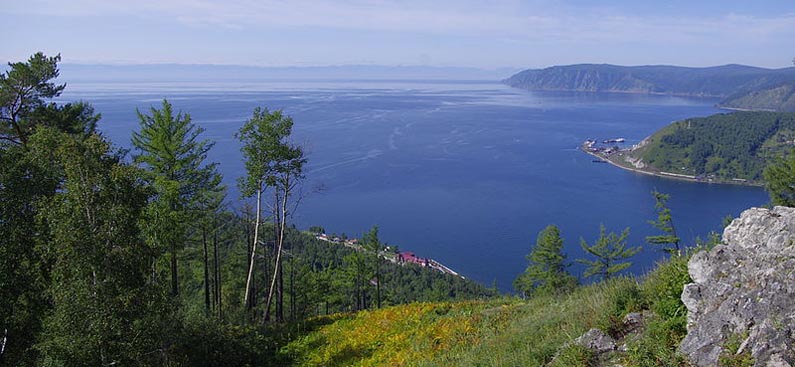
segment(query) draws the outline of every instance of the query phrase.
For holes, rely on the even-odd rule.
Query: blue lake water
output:
[[[306,147],[309,160],[303,198],[293,220],[300,229],[319,224],[328,231],[357,237],[376,223],[380,226],[381,240],[438,260],[470,278],[508,290],[514,277],[525,269],[527,255],[538,231],[550,223],[560,226],[570,261],[585,256],[579,245],[580,237],[593,242],[602,223],[614,232],[631,227],[630,244],[645,245],[630,271],[643,274],[663,255],[643,242],[644,237],[655,233],[647,221],[656,218],[651,190],[671,194],[670,205],[677,230],[687,243],[721,228],[721,218],[767,202],[767,194],[760,188],[697,184],[639,175],[604,164],[592,164],[592,157],[576,150],[584,139],[624,137],[632,145],[673,120],[716,113],[715,100],[641,95],[534,92],[522,91],[491,82],[396,82],[392,81],[316,82],[237,83],[70,84],[61,100],[89,100],[103,116],[100,128],[114,143],[128,148],[131,131],[139,127],[134,109],[146,110],[166,97],[176,108],[190,113],[194,122],[206,129],[205,137],[217,142],[209,158],[218,162],[230,190],[230,205],[240,205],[235,188],[236,178],[244,174],[238,144],[232,136],[257,106],[283,110],[295,119],[294,139]],[[575,264],[572,271],[579,274],[583,269]]]

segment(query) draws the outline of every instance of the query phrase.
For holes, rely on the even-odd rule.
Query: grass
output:
[[[524,300],[506,298],[498,300],[449,303],[418,303],[350,314],[344,314],[310,320],[319,327],[291,341],[280,350],[280,359],[291,361],[296,366],[503,366],[594,366],[598,358],[588,350],[570,344],[573,340],[591,328],[598,328],[618,338],[624,337],[622,317],[632,311],[651,310],[655,315],[647,321],[645,331],[628,342],[628,352],[612,355],[610,359],[634,366],[688,366],[684,358],[676,353],[676,347],[685,334],[686,310],[679,299],[683,285],[690,281],[686,268],[687,258],[682,257],[661,264],[640,283],[634,278],[622,278],[580,287],[567,295],[540,297]]]

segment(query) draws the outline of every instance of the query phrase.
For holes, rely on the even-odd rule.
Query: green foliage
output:
[[[645,305],[645,301],[639,288],[637,283],[634,279],[628,278],[623,282],[619,282],[620,286],[615,286],[610,293],[606,294],[599,314],[594,317],[594,326],[608,334],[616,338],[623,337],[624,328],[623,321],[623,317],[628,313],[641,311]]]
[[[373,271],[372,275],[376,285],[376,302],[377,308],[381,308],[381,303],[382,299],[381,294],[381,269],[383,245],[378,238],[378,226],[374,225],[371,230],[364,234],[363,239],[363,248],[369,253]]]
[[[666,205],[670,195],[660,193],[655,190],[651,192],[655,200],[655,208],[658,214],[657,221],[648,221],[652,226],[664,233],[663,235],[647,236],[646,240],[649,244],[659,246],[670,245],[673,247],[662,247],[662,250],[670,254],[680,254],[680,240],[676,233],[673,223],[670,210]]]
[[[743,341],[748,338],[747,332],[742,334],[731,334],[722,347],[722,351],[718,359],[718,365],[721,367],[751,367],[755,365],[754,359],[748,349],[744,350],[742,353],[738,353]]]
[[[271,363],[275,353],[273,349],[274,341],[254,327],[233,325],[210,318],[197,317],[186,320],[180,333],[182,337],[173,348],[176,361],[179,365],[192,366],[261,366],[276,365]]]
[[[759,182],[763,179],[763,168],[778,158],[784,156],[790,151],[795,137],[795,113],[755,112],[735,112],[726,114],[718,114],[703,118],[693,118],[675,122],[652,135],[646,145],[633,152],[633,156],[640,158],[654,171],[659,171],[696,176],[702,179],[727,182],[737,182],[735,179]]]
[[[770,196],[773,205],[780,205],[784,206],[795,207],[795,171],[795,149],[787,157],[778,159],[766,167],[763,173],[766,188]]]
[[[85,102],[78,102],[74,103],[68,103],[61,105],[57,105],[54,103],[43,105],[30,112],[27,118],[31,121],[35,121],[38,125],[43,126],[51,127],[63,132],[77,136],[86,137],[96,131],[96,127],[101,116],[95,113],[93,106]]]
[[[559,297],[541,296],[531,298],[508,309],[504,309],[505,315],[501,317],[506,327],[482,328],[478,331],[478,342],[454,347],[444,355],[427,362],[416,363],[421,366],[547,366],[559,352],[576,354],[571,351],[562,351],[562,347],[590,329],[596,327],[606,313],[611,313],[620,304],[629,305],[634,302],[617,301],[624,300],[637,289],[637,283],[632,279],[618,277],[607,281],[580,287],[568,294]]]
[[[787,82],[771,83],[766,86],[748,91],[743,91],[730,96],[725,100],[721,102],[720,106],[725,107],[748,110],[765,110],[795,112],[795,83],[791,80]]]
[[[29,150],[17,145],[10,145],[0,150],[0,226],[0,298],[0,328],[5,339],[4,350],[0,358],[9,365],[32,365],[36,357],[36,351],[31,348],[41,327],[41,319],[48,309],[48,303],[44,291],[48,285],[47,276],[48,264],[42,260],[42,251],[36,246],[38,238],[47,236],[47,231],[36,220],[36,216],[39,211],[38,203],[47,201],[55,192],[58,186],[60,173],[50,162],[54,155],[52,146],[41,146],[34,150]],[[33,157],[32,152],[44,159],[38,160]]]
[[[551,367],[593,367],[597,366],[595,353],[591,349],[578,345],[573,344],[563,348],[548,366]]]
[[[26,145],[28,138],[34,131],[39,122],[37,119],[32,119],[30,115],[34,111],[45,106],[44,100],[59,96],[65,88],[65,84],[59,85],[54,84],[50,80],[57,78],[59,74],[57,64],[60,60],[60,54],[49,58],[39,51],[26,62],[9,63],[10,70],[0,75],[0,139],[17,144]]]
[[[52,82],[58,75],[57,63],[61,57],[47,57],[38,52],[26,62],[8,64],[11,69],[0,75],[0,204],[0,297],[0,326],[3,342],[0,364],[25,366],[34,364],[39,353],[32,347],[41,328],[42,319],[50,310],[50,303],[45,292],[49,282],[51,264],[46,257],[47,250],[38,245],[40,240],[49,238],[48,229],[37,222],[36,217],[59,188],[63,173],[53,162],[58,158],[54,148],[60,143],[58,131],[71,134],[78,139],[83,139],[93,132],[99,116],[95,115],[91,106],[83,102],[58,106],[44,103],[46,99],[57,97],[65,87]],[[34,133],[46,127],[53,128],[39,134],[48,136],[46,143],[29,146],[28,141]]]
[[[56,138],[60,143],[56,151],[56,163],[62,167],[64,174],[63,186],[39,217],[52,235],[41,244],[52,262],[52,285],[49,289],[54,311],[45,319],[42,341],[38,346],[46,360],[64,365],[159,364],[163,336],[168,335],[168,314],[163,291],[150,278],[151,261],[157,253],[141,239],[136,223],[149,197],[148,190],[140,183],[138,170],[119,162],[119,158],[110,154],[110,145],[94,134],[82,141],[62,135]],[[34,135],[30,143],[33,147],[49,141]]]
[[[688,367],[690,366],[685,357],[676,352],[678,345],[681,340],[681,336],[677,330],[679,325],[671,325],[671,322],[662,321],[656,317],[648,321],[645,331],[638,338],[628,343],[628,348],[626,358],[628,365],[642,367]],[[672,344],[671,340],[678,340],[679,340]]]
[[[241,151],[243,155],[247,175],[239,180],[238,184],[242,194],[246,197],[256,194],[257,204],[254,237],[244,299],[248,303],[251,278],[254,265],[260,223],[262,194],[266,186],[274,188],[274,199],[272,214],[276,224],[275,240],[274,269],[265,303],[265,320],[269,319],[274,292],[278,285],[278,294],[282,295],[282,257],[285,246],[286,219],[292,214],[288,206],[290,197],[303,176],[303,167],[307,160],[301,147],[291,143],[289,139],[294,121],[279,110],[272,113],[266,109],[255,108],[253,116],[241,127],[236,136],[242,143]],[[277,320],[282,321],[282,298],[278,295],[276,304],[277,310]]]
[[[646,329],[639,339],[629,345],[627,360],[633,365],[644,366],[686,366],[685,360],[677,352],[678,346],[687,333],[686,326],[686,320],[687,310],[681,300],[681,295],[684,285],[691,282],[687,267],[688,256],[673,256],[669,261],[660,264],[645,278],[640,288],[642,294],[649,308],[655,316],[647,322]]]
[[[219,194],[224,190],[220,185],[221,177],[216,171],[216,163],[204,164],[207,154],[213,143],[199,140],[199,136],[204,130],[192,124],[190,116],[179,112],[175,117],[171,103],[164,99],[162,103],[162,109],[150,108],[151,116],[137,111],[141,131],[133,132],[132,144],[140,154],[134,156],[134,161],[145,168],[144,175],[155,190],[155,198],[147,210],[147,236],[150,242],[161,247],[161,251],[170,252],[171,290],[173,295],[179,294],[177,258],[187,239],[187,223],[196,219],[194,209],[198,209],[202,206],[201,199],[212,200],[213,193]]]
[[[158,200],[165,201],[170,209],[184,209],[195,203],[195,199],[200,192],[208,190],[219,191],[220,176],[216,171],[216,163],[205,164],[207,154],[214,144],[206,140],[199,140],[200,135],[205,130],[191,123],[190,115],[180,112],[175,115],[171,104],[164,98],[161,109],[150,107],[151,116],[137,111],[141,129],[132,135],[132,144],[140,154],[134,155],[135,162],[145,167],[149,179],[157,191]]]
[[[539,233],[535,245],[527,257],[529,264],[526,270],[514,282],[514,287],[517,291],[526,296],[537,295],[564,294],[572,290],[577,284],[577,279],[567,271],[566,257],[563,253],[563,240],[557,227],[553,225],[549,225]]]
[[[593,260],[579,259],[577,261],[587,266],[584,277],[590,277],[596,275],[605,280],[612,277],[631,266],[631,262],[621,261],[632,257],[640,251],[642,247],[628,247],[626,242],[629,234],[629,228],[627,228],[619,235],[612,232],[606,233],[605,225],[600,225],[600,233],[599,237],[594,244],[589,246],[585,240],[581,238],[581,246],[584,251],[597,259]]]
[[[795,98],[793,94],[795,74],[791,69],[771,70],[739,65],[731,65],[703,68],[694,68],[670,66],[623,66],[599,64],[579,64],[576,65],[555,66],[543,69],[530,69],[517,73],[504,81],[510,86],[534,90],[569,90],[597,92],[601,91],[688,95],[701,97],[708,96],[726,98],[718,105],[731,108],[785,111],[795,111]]]
[[[277,174],[287,172],[296,172],[300,175],[302,166],[305,162],[302,149],[287,142],[293,128],[293,119],[283,114],[281,110],[271,112],[267,109],[255,108],[252,116],[241,128],[235,136],[244,144],[241,149],[244,159],[247,176],[239,181],[239,186],[242,194],[249,197],[262,190],[264,185],[271,186],[276,185]]]

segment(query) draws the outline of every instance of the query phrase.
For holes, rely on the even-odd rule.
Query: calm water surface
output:
[[[674,120],[717,113],[712,100],[640,95],[525,92],[494,83],[474,82],[302,82],[254,83],[70,84],[62,100],[89,100],[103,116],[100,128],[114,143],[128,148],[131,131],[138,128],[135,109],[146,110],[166,97],[176,108],[190,113],[195,123],[206,129],[205,137],[217,142],[209,158],[218,162],[230,189],[229,202],[239,206],[234,180],[244,173],[238,144],[232,136],[257,106],[283,110],[295,119],[294,138],[307,147],[309,160],[302,201],[293,221],[301,228],[321,224],[329,232],[358,236],[375,224],[379,224],[383,241],[440,261],[470,278],[508,290],[514,277],[526,267],[525,257],[539,230],[551,223],[560,226],[570,260],[585,256],[579,246],[580,237],[593,242],[601,223],[614,232],[631,227],[631,243],[645,246],[631,270],[642,274],[663,256],[643,242],[643,237],[655,233],[647,221],[656,217],[650,192],[655,189],[671,195],[670,205],[678,232],[687,242],[721,228],[721,219],[727,215],[737,216],[744,208],[765,204],[768,196],[759,188],[696,184],[633,174],[605,164],[593,164],[591,157],[576,150],[583,139],[625,137],[631,145]],[[583,269],[575,264],[572,271],[579,274]]]

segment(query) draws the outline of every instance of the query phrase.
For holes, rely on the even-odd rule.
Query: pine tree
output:
[[[527,258],[529,262],[527,269],[514,282],[515,290],[525,296],[538,295],[561,294],[572,290],[577,284],[576,278],[567,271],[566,256],[562,251],[563,243],[558,227],[551,224],[538,233],[536,242]]]
[[[151,116],[137,111],[140,122],[140,131],[133,132],[132,143],[140,154],[134,156],[134,161],[146,169],[146,177],[156,191],[155,199],[147,209],[150,226],[149,236],[151,240],[163,246],[170,255],[171,285],[172,295],[177,296],[179,292],[178,269],[177,264],[178,254],[185,245],[187,224],[191,218],[191,209],[196,206],[203,191],[221,191],[221,177],[216,171],[216,163],[205,164],[206,157],[213,144],[206,140],[199,140],[199,136],[205,130],[192,124],[190,115],[179,112],[175,117],[171,104],[167,100],[163,100],[162,109],[150,108]]]
[[[50,58],[39,52],[30,57],[26,63],[20,62],[8,64],[10,69],[8,72],[0,74],[0,140],[26,146],[29,136],[33,133],[38,121],[30,118],[31,113],[37,109],[45,106],[44,100],[59,96],[65,88],[65,84],[57,85],[51,81],[59,76],[57,64],[60,60],[60,54]]]
[[[651,245],[662,246],[662,250],[671,254],[681,254],[680,243],[680,239],[677,235],[672,219],[670,210],[666,205],[670,195],[660,193],[655,190],[651,192],[655,199],[655,208],[658,214],[657,221],[649,221],[649,223],[657,229],[665,234],[646,237],[646,241]],[[672,247],[668,247],[664,245],[672,245]]]
[[[581,247],[587,253],[595,257],[595,260],[578,259],[577,261],[587,266],[584,276],[587,278],[596,275],[600,276],[604,280],[608,279],[631,266],[631,262],[622,260],[629,259],[638,253],[642,247],[627,247],[627,238],[629,234],[629,228],[624,229],[620,235],[611,232],[607,234],[604,225],[600,225],[600,233],[599,237],[594,244],[589,246],[585,240],[581,238]]]

